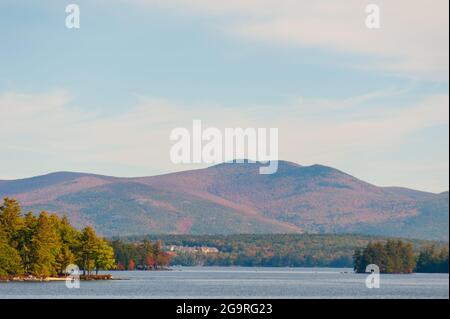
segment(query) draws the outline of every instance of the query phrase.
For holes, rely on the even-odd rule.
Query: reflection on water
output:
[[[63,282],[32,283],[18,282],[0,283],[0,298],[449,298],[449,278],[448,274],[381,275],[381,287],[377,289],[368,289],[365,285],[366,274],[353,274],[351,269],[335,268],[253,268],[231,267],[180,267],[170,271],[112,271],[114,278],[124,280],[81,282],[81,289],[68,289]]]

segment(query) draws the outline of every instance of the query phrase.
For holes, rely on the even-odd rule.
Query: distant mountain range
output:
[[[277,174],[259,175],[259,165],[247,163],[220,164],[208,168],[148,177],[124,178],[81,173],[61,172],[19,180],[0,180],[0,197],[10,196],[18,199],[26,210],[40,211],[45,210],[67,215],[75,226],[80,227],[91,223],[101,234],[108,236],[170,233],[175,234],[286,233],[355,233],[428,239],[449,240],[449,191],[437,194],[396,187],[378,187],[360,180],[334,168],[320,165],[304,166],[280,160]]]

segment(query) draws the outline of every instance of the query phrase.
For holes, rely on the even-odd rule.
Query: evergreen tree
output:
[[[399,272],[408,273],[412,273],[414,270],[416,266],[416,257],[413,251],[413,246],[409,243],[404,243],[400,240],[398,244],[399,246],[399,254],[401,261],[401,271]]]
[[[4,241],[0,241],[0,276],[14,275],[18,275],[23,274],[23,269],[21,263],[21,259],[19,254],[16,249],[13,248],[8,244]]]
[[[18,202],[16,200],[8,198],[4,198],[4,202],[2,206],[0,206],[0,227],[3,229],[4,235],[7,241],[13,248],[17,248],[17,240],[18,234],[20,230],[23,226],[23,220],[21,216],[21,209]]]
[[[4,276],[22,274],[23,272],[20,255],[18,254],[17,250],[10,246],[7,239],[7,234],[5,231],[4,226],[0,223],[0,276]]]
[[[95,254],[98,243],[98,240],[96,236],[95,232],[92,227],[88,226],[82,230],[80,246],[78,260],[80,265],[83,270],[83,275],[90,275],[95,266]]]
[[[60,274],[64,274],[67,266],[71,264],[75,264],[76,260],[76,253],[79,249],[80,243],[80,233],[70,225],[68,218],[65,216],[60,220],[58,220],[57,224],[60,237],[61,241],[61,249],[56,259],[58,272]]]
[[[56,262],[56,269],[58,274],[65,274],[66,267],[72,264],[75,264],[76,260],[76,258],[75,254],[71,251],[67,245],[63,245],[60,250],[55,260]]]
[[[97,274],[100,269],[104,270],[108,270],[114,268],[115,264],[114,253],[114,251],[104,239],[98,239],[97,242],[94,253],[94,261],[96,273]]]
[[[25,216],[24,220],[24,224],[20,231],[19,230],[18,250],[20,254],[22,262],[24,273],[31,273],[33,266],[34,261],[33,258],[33,239],[35,235],[38,224],[38,219],[31,213],[33,212],[28,212]]]
[[[59,228],[62,244],[67,246],[70,250],[75,252],[79,248],[80,240],[80,232],[71,226],[67,216],[62,217],[62,218],[59,223]]]
[[[380,242],[368,244],[364,250],[356,250],[353,257],[354,261],[354,268],[356,272],[363,273],[369,264],[374,264],[378,266],[381,273],[410,273],[414,270],[416,263],[412,245],[409,243],[406,244],[399,240],[389,240],[384,244]]]
[[[443,248],[439,252],[434,245],[427,247],[421,251],[417,259],[417,265],[416,270],[417,272],[432,273],[449,273],[448,263],[449,257],[448,248]]]
[[[36,232],[32,240],[32,248],[31,255],[32,259],[31,274],[39,276],[48,276],[57,274],[58,267],[56,258],[61,250],[61,243],[58,231],[55,224],[55,217],[50,217],[47,212],[42,212],[39,216],[36,229]]]

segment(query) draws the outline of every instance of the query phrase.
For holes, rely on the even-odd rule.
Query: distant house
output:
[[[166,251],[178,253],[198,253],[207,254],[218,253],[219,251],[216,247],[202,246],[183,246],[173,245],[169,245],[167,246],[163,246],[162,249]]]
[[[220,251],[215,247],[202,246],[201,248],[200,246],[200,251],[205,254],[216,253],[217,253]]]

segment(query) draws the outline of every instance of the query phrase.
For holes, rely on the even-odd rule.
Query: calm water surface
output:
[[[0,298],[160,298],[445,298],[449,299],[449,274],[381,275],[380,289],[368,289],[365,285],[366,274],[352,274],[351,269],[337,268],[252,268],[230,267],[180,267],[170,271],[115,271],[111,272],[114,278],[123,280],[80,282],[80,289],[68,289],[63,282],[51,282],[41,283],[19,282],[0,283]]]

